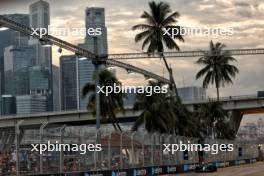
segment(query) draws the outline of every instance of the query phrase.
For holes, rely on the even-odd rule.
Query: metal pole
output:
[[[98,46],[97,37],[94,37],[94,52],[96,56],[94,66],[95,64],[95,79],[96,91],[95,89],[96,93],[96,129],[98,130],[100,127],[100,93],[98,93],[99,91],[100,82],[99,77],[99,61],[97,61],[101,58],[98,57]]]
[[[80,89],[79,74],[79,59],[77,55],[76,60],[76,76],[77,80],[76,78],[77,92],[76,91],[77,98],[77,109],[79,112],[80,108]],[[66,107],[66,99],[65,90],[64,92],[64,108],[65,112],[67,110]],[[65,89],[65,85],[64,88]]]
[[[153,133],[151,136],[152,141],[151,142],[151,166],[155,165],[154,164],[154,144],[156,146],[155,140],[156,141],[155,139],[156,135],[156,133]]]
[[[59,167],[60,171],[60,175],[62,173],[64,169],[63,168],[64,163],[63,150],[60,150],[60,169]],[[63,144],[63,133],[66,126],[67,125],[63,125],[60,129],[60,144]]]
[[[101,137],[100,132],[98,135],[98,132],[100,128],[100,115],[101,117],[100,110],[101,112],[100,105],[100,93],[97,92],[99,92],[100,80],[99,76],[100,70],[100,63],[99,59],[100,59],[98,55],[98,41],[97,37],[94,37],[94,50],[95,58],[94,62],[95,68],[95,83],[96,89],[95,87],[96,101],[96,128],[97,132],[96,137],[96,144],[98,144],[100,143],[100,139]],[[97,152],[95,152],[95,162],[97,162],[98,157],[99,157]],[[97,163],[95,163],[95,170],[97,167]]]
[[[123,169],[123,154],[122,150],[123,146],[123,132],[121,132],[120,139],[120,169]]]
[[[145,142],[145,136],[147,133],[145,130],[143,136],[142,149],[143,153],[142,164],[144,168],[145,166],[145,144],[146,140]]]
[[[111,167],[111,157],[112,159],[111,154],[111,145],[112,133],[110,133],[108,140],[108,168],[110,171]]]
[[[100,157],[99,156],[98,153],[99,151],[94,151],[94,168],[97,171],[98,167],[99,166],[99,168],[101,167],[101,163],[97,161],[99,161],[99,159]],[[95,145],[99,143],[98,141],[100,141],[100,136],[101,136],[101,129],[96,130],[96,132],[95,132],[96,134],[95,134],[95,138],[97,139],[95,140]],[[99,163],[97,164],[97,162]],[[97,165],[100,164],[100,165]]]
[[[136,154],[135,156],[134,145],[134,136],[136,133],[136,131],[134,131],[131,136],[131,156],[132,166],[134,169],[135,165],[135,158]]]
[[[160,165],[163,165],[163,144],[164,134],[161,134],[160,137]]]
[[[19,158],[19,139],[20,141],[19,137],[20,133],[20,129],[19,128],[21,124],[22,124],[24,120],[21,120],[17,122],[15,127],[15,131],[16,147],[16,175],[19,176],[20,176],[20,165],[19,161],[20,163]]]
[[[43,137],[44,129],[48,124],[48,122],[44,122],[44,124],[43,122],[40,128],[40,143],[41,145],[43,141]],[[42,175],[43,171],[43,154],[40,154],[40,172]]]

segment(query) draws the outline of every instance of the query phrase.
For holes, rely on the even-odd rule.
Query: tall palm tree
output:
[[[142,112],[137,119],[134,124],[132,128],[132,131],[136,131],[140,126],[144,124],[147,131],[150,132],[170,133],[171,134],[175,132],[175,125],[177,120],[175,115],[174,110],[172,107],[172,102],[170,102],[170,98],[167,94],[163,93],[154,93],[150,96],[146,96],[146,94],[142,93],[144,94],[138,94],[137,96],[137,100],[134,106],[134,110],[142,110]],[[149,86],[161,86],[161,84],[154,82],[149,82]]]
[[[166,59],[163,54],[164,48],[180,50],[179,47],[171,36],[164,32],[166,28],[179,28],[179,26],[175,26],[176,20],[180,15],[178,12],[172,12],[169,4],[162,2],[157,3],[154,1],[149,2],[150,12],[144,11],[141,17],[146,20],[146,24],[140,24],[133,26],[132,30],[143,30],[143,32],[138,33],[135,37],[135,41],[136,43],[143,40],[142,49],[143,51],[148,45],[147,52],[151,55],[156,52],[160,53],[160,57],[162,58],[169,73],[170,79],[172,84],[171,87],[174,87],[177,96],[177,91],[175,82],[173,76],[172,70],[168,64]],[[178,35],[174,37],[180,41],[184,42],[182,35]]]
[[[171,101],[173,110],[177,118],[177,120],[175,126],[175,134],[183,136],[195,137],[199,136],[198,129],[199,131],[199,129],[196,123],[195,124],[196,118],[196,116],[194,116],[194,113],[190,112],[186,107],[185,105],[180,102],[182,101],[180,101],[173,96],[170,96]]]
[[[134,110],[141,110],[142,112],[134,124],[132,128],[133,131],[136,131],[141,125],[145,124],[145,129],[149,132],[157,132],[171,134],[175,134],[183,136],[195,137],[199,136],[199,129],[196,122],[196,117],[193,113],[189,112],[187,108],[175,97],[174,91],[169,90],[168,93],[153,93],[152,96],[146,96],[146,94],[138,94],[136,104],[135,102]],[[155,82],[149,82],[149,86],[162,86],[162,84]]]
[[[199,124],[201,129],[200,128],[201,133],[203,133],[202,137],[208,137],[212,135],[215,138],[230,139],[234,139],[235,135],[235,131],[232,129],[230,119],[227,112],[222,108],[222,104],[218,101],[210,101],[209,103],[201,105],[200,109],[197,115],[198,119],[200,120]]]
[[[101,112],[102,120],[103,121],[109,120],[113,125],[116,131],[117,130],[122,131],[122,130],[116,118],[116,113],[119,112],[123,111],[123,101],[125,97],[125,94],[121,93],[115,93],[113,92],[107,95],[104,93],[100,92],[100,108]],[[121,82],[119,82],[117,78],[113,75],[114,74],[106,69],[103,70],[99,72],[99,84],[101,87],[106,86],[114,86],[114,84],[117,86],[121,86]],[[95,85],[90,83],[87,83],[84,87],[82,91],[83,98],[84,97],[89,96],[87,108],[93,110],[95,115],[96,111],[96,98]]]
[[[240,72],[239,71],[237,67],[229,63],[237,60],[236,59],[232,57],[228,51],[224,51],[223,48],[226,47],[224,44],[218,42],[214,45],[213,41],[211,41],[210,44],[209,52],[205,52],[203,57],[202,55],[201,59],[200,57],[196,63],[204,66],[196,75],[196,79],[198,79],[202,77],[204,77],[203,82],[203,88],[207,88],[209,84],[215,84],[217,92],[217,99],[219,102],[219,90],[220,86],[225,86],[223,85],[228,84],[233,83],[231,78],[235,78],[236,74]]]

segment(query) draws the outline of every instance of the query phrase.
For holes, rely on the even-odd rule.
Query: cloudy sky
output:
[[[194,50],[207,49],[210,40],[222,42],[226,44],[228,49],[255,48],[264,48],[264,0],[165,0],[170,4],[173,11],[177,11],[181,14],[177,24],[189,27],[206,27],[213,28],[218,27],[225,28],[232,27],[235,33],[231,36],[221,36],[219,37],[194,35],[185,37],[185,43],[177,42],[181,50]],[[148,9],[148,0],[45,0],[50,3],[51,17],[51,25],[55,27],[84,27],[84,12],[86,7],[104,7],[106,12],[106,23],[108,30],[108,37],[109,53],[142,52],[140,44],[135,44],[134,39],[136,32],[131,30],[132,25],[144,22],[139,18],[143,11]],[[263,66],[264,56],[260,55],[258,56],[250,56],[236,57],[238,61],[235,65],[240,69],[240,73],[234,81],[234,84],[221,89],[221,96],[245,95],[254,94],[259,90],[264,90],[264,70]],[[169,61],[173,68],[175,79],[178,87],[187,86],[201,86],[201,81],[195,79],[195,75],[200,67],[194,63],[197,58],[171,58]],[[29,4],[37,0],[0,0],[0,14],[21,13],[28,13]],[[161,75],[167,76],[163,63],[158,59],[126,61],[125,62],[130,63]],[[147,83],[141,75],[127,75],[124,70],[117,69],[117,73],[124,84],[129,85],[141,85]],[[70,36],[65,37],[58,37],[76,44],[84,42],[82,37]],[[60,55],[56,52],[57,48],[53,46],[53,63],[58,65],[58,59]],[[209,87],[207,92],[208,96],[215,96],[215,92],[214,87]],[[64,50],[62,54],[70,54]]]

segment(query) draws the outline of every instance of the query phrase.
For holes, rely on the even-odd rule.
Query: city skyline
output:
[[[0,0],[0,175],[95,175],[109,176],[120,175],[134,176],[157,175],[199,175],[203,173],[210,175],[262,175],[264,171],[264,66],[264,0],[40,0]]]
[[[2,51],[1,56],[3,60],[2,63],[4,67],[1,71],[4,75],[5,79],[1,83],[5,89],[1,94],[10,95],[15,96],[16,108],[16,114],[25,114],[42,112],[53,111],[52,76],[51,53],[51,49],[43,46],[38,40],[20,33],[20,32],[11,30],[1,31],[3,35],[7,34],[7,36],[2,38],[6,41],[1,43],[1,49]],[[6,17],[21,24],[35,28],[43,27],[47,28],[50,23],[49,3],[43,1],[39,1],[34,3],[30,4],[28,14],[12,14],[6,15]]]

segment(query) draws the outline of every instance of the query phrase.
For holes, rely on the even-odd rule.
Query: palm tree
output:
[[[141,110],[142,112],[132,127],[132,131],[136,131],[141,125],[145,124],[145,129],[149,132],[157,132],[171,134],[175,134],[183,136],[195,137],[199,137],[199,131],[200,129],[196,122],[196,118],[195,114],[190,112],[175,96],[174,92],[169,89],[168,93],[155,93],[150,96],[146,96],[146,94],[137,94],[137,100],[134,106],[134,110]],[[155,82],[149,82],[149,86],[162,86],[162,84]]]
[[[143,123],[145,125],[145,129],[149,132],[171,133],[169,134],[171,134],[175,132],[175,125],[177,121],[174,111],[172,107],[172,102],[170,102],[170,98],[167,94],[163,93],[154,93],[150,96],[145,96],[147,95],[143,93],[141,94],[137,94],[137,100],[134,106],[134,110],[142,110],[142,112],[137,119],[134,124],[132,128],[132,131],[136,131]],[[148,86],[161,86],[161,84],[154,82],[150,81]]]
[[[180,50],[179,47],[170,35],[165,34],[165,28],[180,28],[174,25],[177,21],[176,19],[181,15],[177,12],[172,12],[169,4],[162,2],[157,3],[154,1],[149,2],[150,12],[144,11],[141,17],[146,20],[146,24],[140,24],[133,26],[132,30],[143,30],[143,32],[138,33],[135,37],[135,41],[136,43],[143,40],[142,49],[143,51],[147,45],[148,47],[147,51],[151,56],[156,52],[160,53],[160,57],[162,58],[169,73],[170,78],[171,82],[171,89],[173,85],[177,96],[177,91],[175,82],[173,77],[172,70],[168,64],[166,59],[163,54],[164,48]],[[174,37],[180,41],[184,42],[182,35],[178,35]]]
[[[210,45],[209,52],[204,52],[204,56],[198,59],[199,60],[195,63],[205,66],[196,74],[196,79],[198,79],[202,77],[204,77],[203,82],[203,88],[207,88],[209,84],[215,84],[217,91],[217,99],[219,102],[219,89],[222,84],[223,87],[226,83],[227,84],[233,83],[231,78],[235,78],[236,74],[240,72],[239,71],[237,67],[229,63],[237,60],[236,59],[232,57],[228,51],[224,51],[223,48],[226,47],[224,44],[217,42],[214,46],[214,44],[211,40]]]
[[[175,114],[177,118],[177,120],[175,126],[176,126],[175,130],[175,134],[183,136],[195,137],[199,136],[199,131],[198,133],[199,128],[196,127],[198,127],[196,121],[197,118],[196,118],[195,114],[189,111],[184,104],[182,104],[179,100],[172,96],[170,96],[172,104],[173,111]]]
[[[117,121],[116,117],[116,113],[119,112],[123,111],[123,101],[125,97],[125,94],[121,93],[117,93],[111,92],[108,96],[104,93],[100,93],[100,108],[101,112],[102,120],[103,121],[109,120],[113,125],[116,131],[117,130],[122,131],[122,130]],[[121,86],[121,82],[119,82],[117,78],[113,75],[114,74],[106,69],[103,69],[99,74],[99,84],[101,87],[106,86],[114,86],[114,84],[117,86]],[[89,96],[88,102],[87,109],[93,109],[95,115],[96,111],[96,98],[95,85],[90,83],[87,83],[84,87],[82,91],[82,93],[83,97]]]
[[[200,109],[197,115],[200,122],[199,123],[201,130],[200,128],[201,133],[203,133],[202,137],[208,137],[212,135],[215,138],[230,139],[234,139],[235,135],[235,133],[231,126],[230,117],[229,117],[227,112],[222,108],[222,104],[218,101],[210,101],[209,103],[201,105]]]

